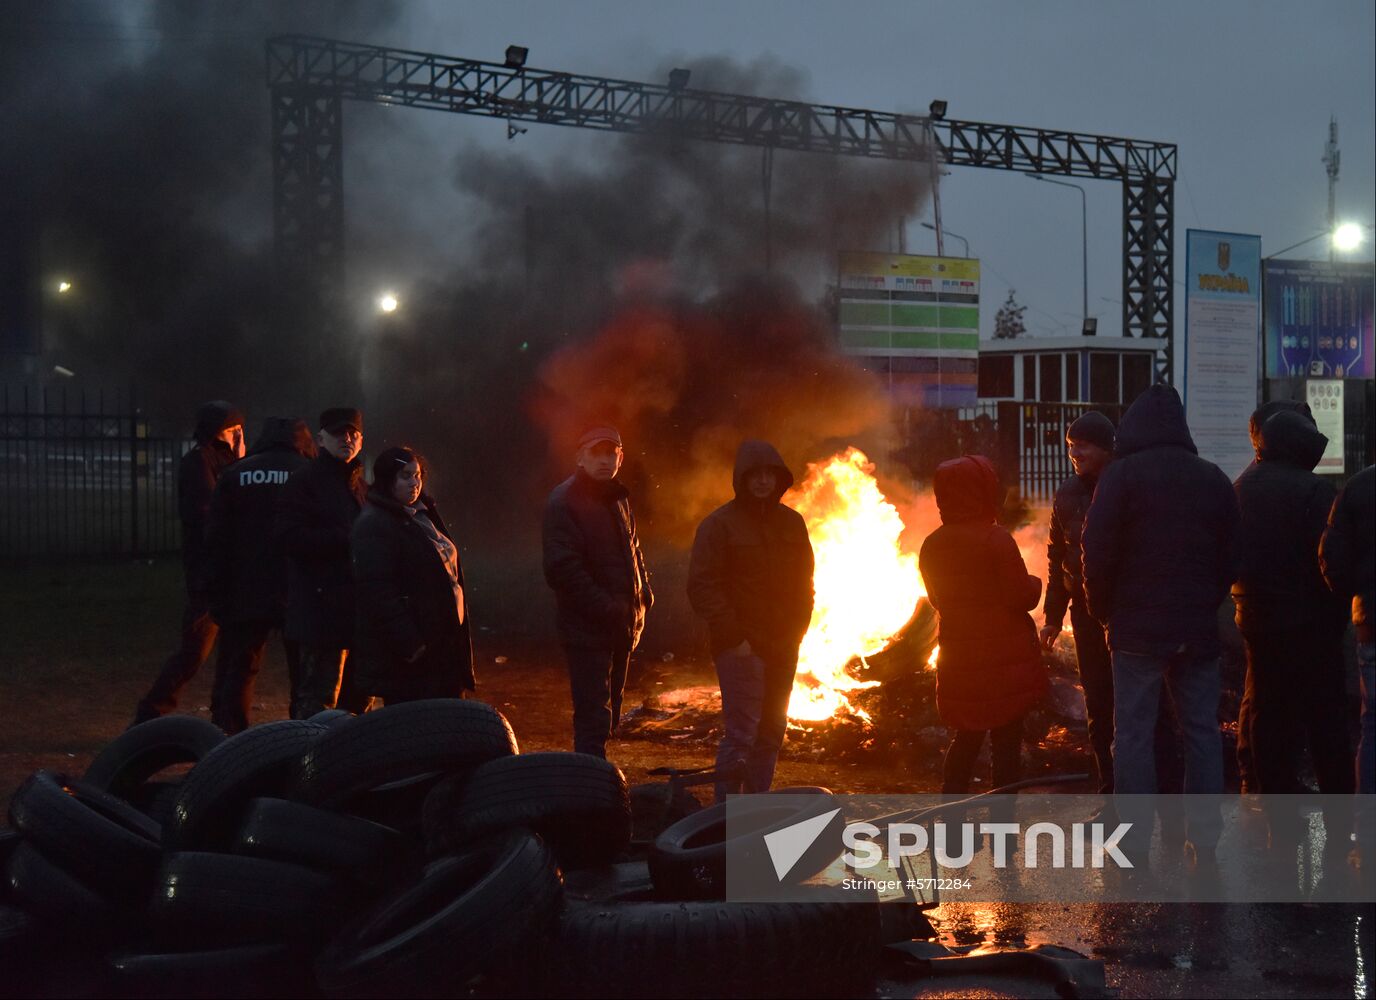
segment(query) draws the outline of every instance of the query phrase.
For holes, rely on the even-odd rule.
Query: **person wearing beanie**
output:
[[[1043,627],[1038,634],[1043,648],[1051,650],[1062,630],[1065,613],[1070,613],[1079,673],[1085,700],[1088,732],[1100,794],[1113,792],[1113,684],[1112,665],[1103,626],[1088,613],[1082,573],[1082,537],[1084,521],[1100,476],[1113,458],[1115,427],[1103,413],[1090,410],[1078,417],[1066,428],[1066,445],[1073,472],[1059,487],[1053,501],[1048,544],[1048,575]],[[1163,699],[1157,727],[1156,756],[1159,790],[1179,792],[1181,774],[1178,744],[1169,699]]]
[[[734,498],[707,516],[697,529],[691,554],[687,589],[692,608],[706,622],[721,694],[724,732],[716,755],[716,800],[721,803],[727,794],[768,792],[787,730],[787,713],[797,666],[800,645],[810,626],[814,602],[814,555],[804,517],[780,501],[795,480],[776,448],[763,440],[747,439],[738,448],[732,480]]]
[[[432,497],[424,492],[427,462],[411,448],[395,447],[384,450],[373,463],[373,478],[364,509],[351,528],[351,557],[357,598],[355,644],[349,661],[360,689],[389,705],[412,700],[465,697],[475,689],[470,618],[459,551]]]
[[[918,565],[930,601],[938,616],[937,709],[944,725],[955,732],[944,761],[943,793],[960,795],[968,792],[977,758],[988,732],[992,746],[993,787],[1015,783],[1021,775],[1020,759],[1024,718],[1045,694],[1048,683],[1031,614],[1041,598],[1041,580],[1029,574],[1013,537],[995,521],[999,498],[998,475],[985,456],[969,455],[941,463],[935,471],[934,489],[942,524],[923,541]]]
[[[1140,395],[1123,416],[1116,437],[1113,462],[1102,472],[1086,515],[1082,541],[1084,587],[1090,616],[1106,625],[1113,666],[1114,702],[1114,787],[1118,817],[1133,824],[1128,847],[1142,857],[1152,827],[1149,795],[1159,789],[1154,758],[1161,691],[1165,685],[1184,737],[1187,839],[1197,865],[1212,865],[1222,821],[1214,796],[1223,791],[1222,745],[1217,715],[1221,684],[1218,612],[1236,575],[1237,500],[1227,476],[1215,465],[1198,456],[1178,393],[1169,386],[1157,383]]]
[[[575,473],[550,492],[542,525],[543,572],[556,598],[558,635],[568,663],[573,707],[574,751],[605,758],[607,741],[618,724],[630,654],[637,644],[654,600],[628,492],[616,479],[624,459],[622,439],[615,427],[605,425],[591,428],[578,439]]]
[[[313,461],[289,476],[276,524],[276,538],[288,560],[288,596],[284,635],[301,646],[297,688],[292,692],[291,716],[303,720],[321,711],[337,707],[356,713],[366,711],[372,701],[355,687],[347,665],[355,625],[353,576],[350,559],[350,532],[363,504],[366,487],[360,455],[363,439],[363,415],[353,407],[325,409],[318,420],[318,455]]]
[[[208,585],[211,612],[221,631],[211,704],[211,720],[230,736],[248,727],[257,674],[271,633],[283,629],[287,595],[287,561],[275,538],[275,525],[288,477],[316,457],[316,445],[308,424],[299,418],[269,417],[248,455],[223,471],[211,499],[207,525]],[[289,675],[294,689],[299,667],[297,643],[283,639]]]
[[[244,455],[243,413],[229,402],[218,400],[201,405],[195,416],[194,444],[180,460],[178,471],[178,510],[182,528],[182,553],[187,602],[183,611],[180,644],[164,663],[154,683],[137,704],[134,725],[175,711],[182,690],[207,660],[216,640],[218,629],[211,615],[207,590],[208,553],[206,541],[206,522],[214,488],[223,469]]]

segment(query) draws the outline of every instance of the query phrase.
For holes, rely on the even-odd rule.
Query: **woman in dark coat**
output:
[[[463,697],[475,689],[470,626],[459,554],[431,498],[422,492],[426,466],[423,458],[409,448],[389,448],[377,457],[365,507],[353,525],[351,540],[352,565],[357,597],[355,652],[359,682],[363,690],[388,704],[437,697]]]
[[[1025,715],[1042,697],[1048,684],[1031,612],[1040,600],[1041,580],[1028,574],[1015,542],[995,521],[998,493],[997,473],[987,458],[975,455],[941,463],[935,474],[935,493],[943,524],[924,541],[920,554],[920,570],[931,602],[939,616],[939,654],[937,668],[937,704],[944,724],[957,731],[946,754],[943,792],[966,793],[986,731],[992,734],[993,788],[1019,779],[1022,726]]]

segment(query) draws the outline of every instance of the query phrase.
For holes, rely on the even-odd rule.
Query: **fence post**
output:
[[[1015,401],[998,401],[997,406],[997,423],[998,445],[1000,457],[1000,471],[1005,480],[1003,486],[1017,489],[1021,495],[1021,469],[1022,435],[1021,404]]]

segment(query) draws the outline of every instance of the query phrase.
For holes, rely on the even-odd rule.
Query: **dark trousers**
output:
[[[1088,735],[1095,763],[1100,794],[1111,794],[1114,788],[1113,768],[1114,696],[1112,660],[1103,626],[1080,607],[1072,605],[1070,612],[1081,682],[1086,704]],[[1173,707],[1167,693],[1163,690],[1157,717],[1154,751],[1158,789],[1162,792],[1179,792],[1183,786],[1183,756]]]
[[[338,708],[357,714],[368,711],[372,704],[372,698],[356,686],[354,674],[348,663],[348,649],[301,643],[300,648],[299,683],[292,699],[291,716],[295,719],[307,719],[322,711]]]
[[[215,682],[211,705],[212,721],[228,734],[232,735],[248,728],[255,683],[271,632],[280,628],[280,622],[270,621],[228,622],[221,627]],[[299,643],[284,639],[283,644],[294,693],[299,669]]]
[[[947,749],[944,763],[943,794],[964,794],[968,792],[977,758],[984,742],[987,731],[991,739],[993,779],[992,789],[1019,781],[1021,774],[1021,746],[1024,717],[1020,717],[993,730],[958,730]]]
[[[205,602],[193,597],[185,607],[182,620],[180,645],[166,661],[150,689],[140,701],[136,709],[135,724],[150,720],[171,712],[176,709],[181,692],[208,658],[216,640],[218,629]]]
[[[797,665],[796,651],[790,656],[766,651],[745,656],[726,651],[716,654],[715,663],[722,697],[723,735],[717,754],[715,768],[724,779],[715,783],[716,802],[724,801],[726,794],[767,792],[770,787],[787,728],[787,711]]]
[[[568,646],[564,648],[568,666],[573,707],[574,751],[605,758],[607,742],[619,722],[630,652],[627,648],[607,649]]]
[[[1268,794],[1295,794],[1307,791],[1299,776],[1304,749],[1308,749],[1321,793],[1348,796],[1355,791],[1341,635],[1335,628],[1320,625],[1306,628],[1243,633],[1247,657],[1246,694],[1250,695],[1249,736],[1257,791]]]

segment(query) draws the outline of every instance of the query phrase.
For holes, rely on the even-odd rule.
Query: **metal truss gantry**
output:
[[[338,284],[343,266],[341,106],[344,99],[427,108],[503,119],[839,155],[928,162],[933,156],[953,165],[1119,181],[1123,191],[1123,334],[1161,338],[1156,380],[1170,381],[1173,316],[1174,188],[1178,150],[1174,144],[1018,126],[940,119],[706,91],[557,72],[292,34],[267,41],[267,79],[272,95],[276,241],[285,264],[315,274],[324,285]]]

